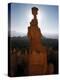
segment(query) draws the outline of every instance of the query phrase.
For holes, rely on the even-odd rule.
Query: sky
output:
[[[26,4],[16,3],[12,3],[11,6],[11,36],[17,35],[15,36],[21,35],[22,36],[27,34],[28,30],[28,26],[30,26],[30,20],[31,22],[33,15],[32,17],[31,8],[33,7],[37,7],[39,9],[37,17],[38,21],[38,26],[41,30],[42,35],[46,36],[49,35],[47,36],[52,35],[54,35],[52,36],[58,35],[58,6],[49,5],[45,5],[31,4]]]

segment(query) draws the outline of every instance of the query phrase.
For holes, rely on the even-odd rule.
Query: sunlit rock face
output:
[[[38,15],[38,8],[34,7],[32,9],[32,13],[34,17],[31,21],[30,24],[30,26],[28,28],[28,35],[27,33],[30,43],[30,47],[29,51],[30,49],[29,58],[29,69],[28,67],[29,71],[29,75],[35,75],[42,74],[46,74],[47,72],[47,50],[46,49],[42,44],[41,38],[42,36],[40,28],[38,26],[37,13]]]

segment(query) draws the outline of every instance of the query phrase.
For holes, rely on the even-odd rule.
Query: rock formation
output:
[[[30,43],[30,45],[29,52],[30,50],[29,55],[29,65],[28,72],[29,70],[29,75],[33,75],[46,74],[47,72],[47,52],[46,48],[42,45],[42,41],[41,40],[42,34],[40,28],[38,26],[37,13],[38,15],[38,8],[34,7],[32,7],[32,15],[35,17],[31,20],[30,25],[28,28],[28,35],[27,33]]]

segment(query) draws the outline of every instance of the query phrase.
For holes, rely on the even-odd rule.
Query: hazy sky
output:
[[[43,35],[52,34],[52,35],[57,34],[58,34],[58,6],[44,5],[30,4],[24,4],[14,3],[12,4],[11,5],[11,30],[14,34],[15,31],[17,34],[27,34],[28,28],[29,25],[30,27],[30,22],[32,18],[31,8],[33,7],[37,7],[39,9],[37,17],[38,19],[38,23],[39,21],[38,25],[40,28]]]

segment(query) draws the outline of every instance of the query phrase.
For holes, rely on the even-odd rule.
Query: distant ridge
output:
[[[11,37],[26,37],[28,35],[25,33],[21,33],[14,31],[10,31],[12,32],[8,32],[8,36]],[[58,34],[47,34],[43,35],[44,38],[48,38],[51,39],[49,38],[54,39],[58,39]]]

